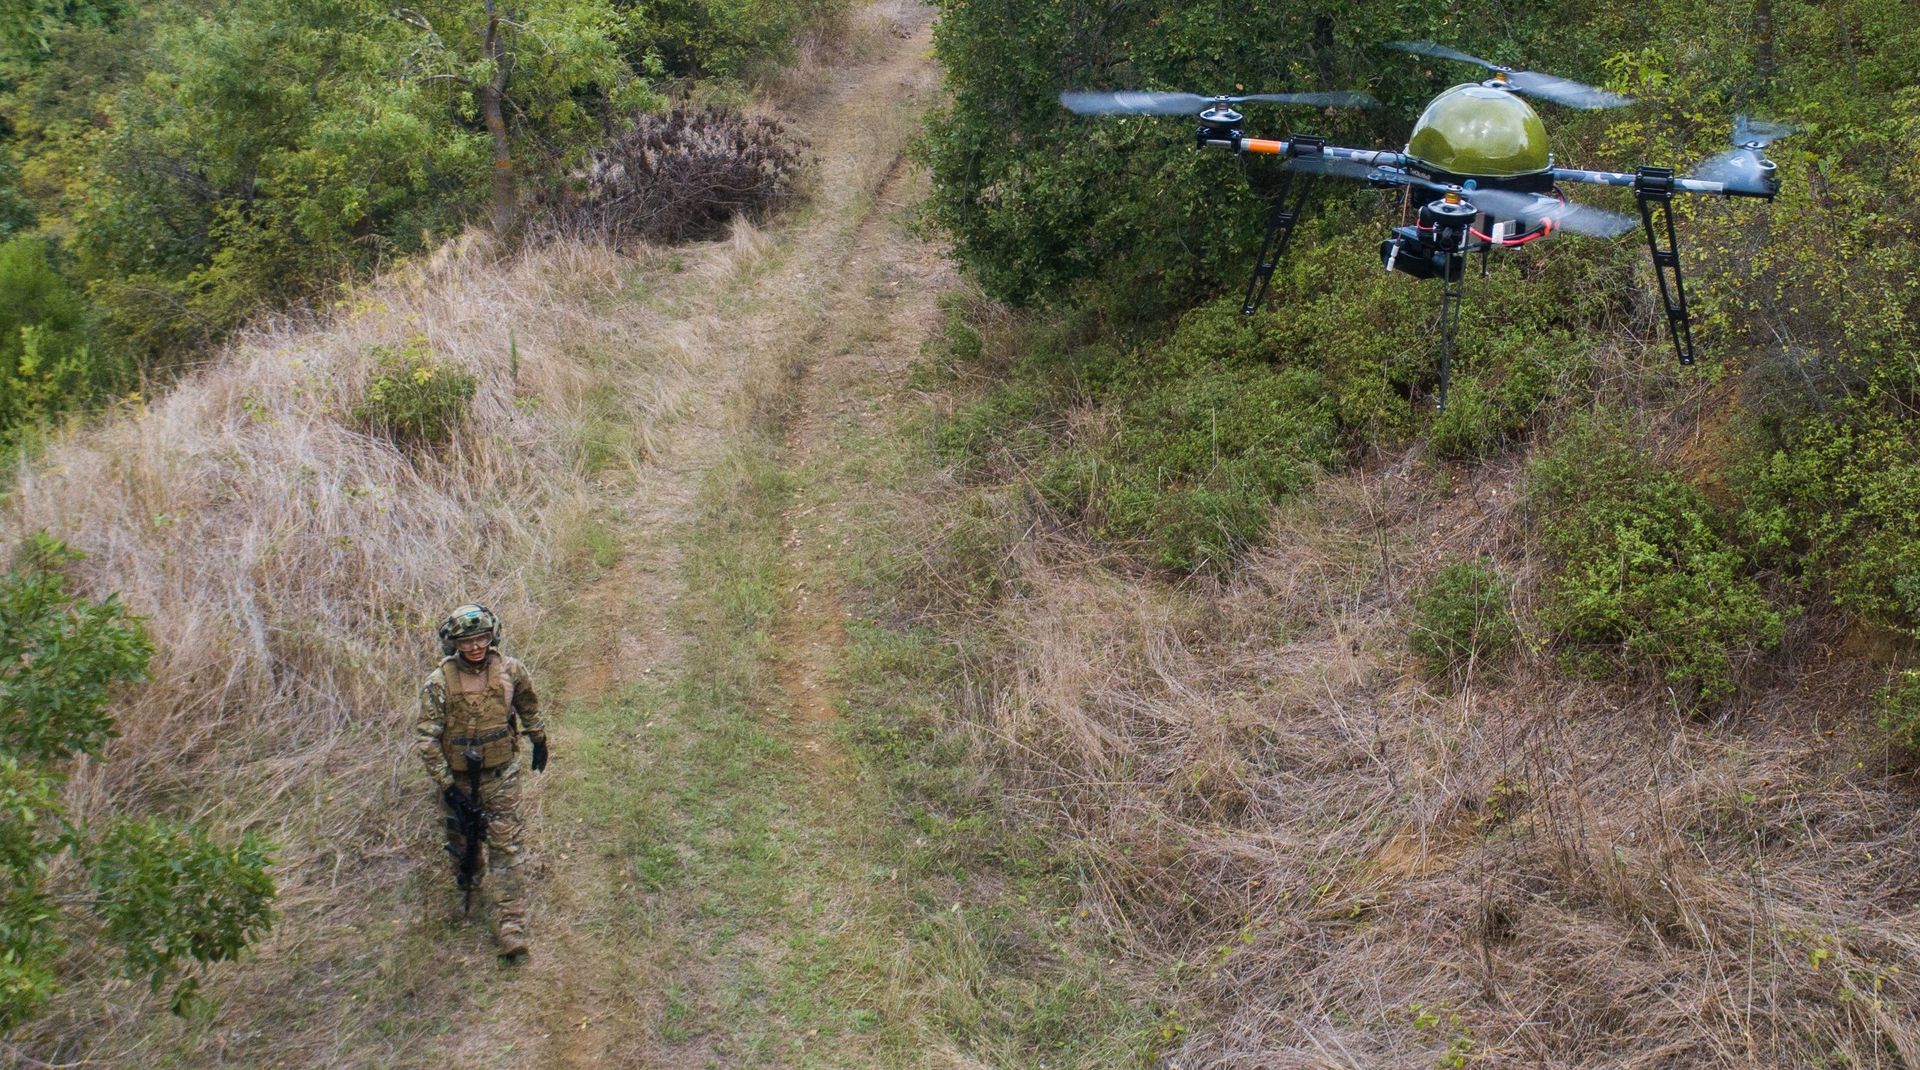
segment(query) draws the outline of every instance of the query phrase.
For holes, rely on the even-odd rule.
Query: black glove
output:
[[[536,739],[533,744],[531,767],[534,772],[541,772],[546,768],[549,756],[547,744],[544,739]]]

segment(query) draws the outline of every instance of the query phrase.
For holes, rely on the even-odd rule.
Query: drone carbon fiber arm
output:
[[[1640,189],[1640,176],[1635,173],[1609,172],[1556,167],[1552,171],[1554,180]],[[1689,178],[1673,178],[1672,191],[1734,196],[1771,197],[1771,194],[1731,187],[1723,182]]]
[[[1780,191],[1781,179],[1778,166],[1765,155],[1769,145],[1798,131],[1786,124],[1754,120],[1744,114],[1735,117],[1732,139],[1733,147],[1699,163],[1689,175],[1676,176],[1668,169],[1644,167],[1632,174],[1626,173],[1554,168],[1553,175],[1558,180],[1628,187],[1643,195],[1651,191],[1665,196],[1679,191],[1772,199]],[[1649,173],[1655,176],[1650,184]]]
[[[1261,139],[1236,137],[1209,137],[1199,140],[1200,147],[1226,149],[1242,154],[1290,157],[1312,153],[1369,167],[1403,168],[1410,160],[1405,153],[1391,150],[1369,149],[1317,144],[1309,139]]]

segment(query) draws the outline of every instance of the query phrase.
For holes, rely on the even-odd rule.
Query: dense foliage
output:
[[[50,262],[44,240],[21,236],[0,242],[0,293],[7,297],[0,305],[0,444],[5,442],[12,431],[113,390],[125,381],[126,370],[110,348],[104,346],[84,299]]]
[[[1562,567],[1549,583],[1540,620],[1563,641],[1570,662],[1585,668],[1603,668],[1618,653],[1655,665],[1683,693],[1711,703],[1732,693],[1739,661],[1780,642],[1784,622],[1755,582],[1747,553],[1731,536],[1732,520],[1699,489],[1640,453],[1617,421],[1595,418],[1581,421],[1535,461],[1529,490],[1539,517],[1541,541]]]
[[[249,834],[237,844],[219,844],[204,828],[153,817],[111,819],[89,829],[70,822],[58,789],[75,756],[96,756],[115,730],[107,706],[112,690],[143,679],[152,648],[141,626],[112,596],[96,603],[68,592],[60,567],[74,556],[58,543],[42,539],[29,544],[12,570],[0,575],[0,1032],[28,1020],[54,990],[59,974],[85,968],[68,961],[69,947],[91,940],[118,951],[122,974],[146,982],[155,992],[185,975],[172,992],[176,1005],[196,991],[195,966],[233,958],[270,925],[273,889],[266,846]],[[85,874],[85,889],[73,887],[72,867],[59,864],[71,858]]]
[[[1880,726],[1888,732],[1893,741],[1911,753],[1920,754],[1920,670],[1906,670],[1894,676],[1874,697]]]
[[[93,345],[48,381],[43,357],[37,400],[0,405],[0,429],[83,402],[122,372],[122,353],[150,371],[165,371],[261,309],[292,303],[397,255],[410,253],[480,218],[504,172],[517,197],[560,184],[583,155],[695,77],[738,78],[787,55],[793,34],[840,8],[840,1],[691,0],[659,7],[602,0],[530,0],[506,11],[484,0],[421,0],[403,7],[352,0],[244,0],[216,5],[193,0],[14,0],[0,9],[0,236],[36,230],[53,242],[64,294],[81,294],[112,346]],[[12,329],[0,334],[0,376],[21,341]],[[486,104],[498,85],[498,129]]]

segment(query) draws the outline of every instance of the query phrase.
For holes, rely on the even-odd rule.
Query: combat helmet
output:
[[[498,647],[501,639],[501,627],[497,616],[486,607],[476,604],[463,604],[452,611],[436,630],[443,656],[452,656],[456,651],[456,644],[459,640],[485,634],[490,638],[490,649]]]

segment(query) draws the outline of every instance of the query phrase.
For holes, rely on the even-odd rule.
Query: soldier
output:
[[[443,809],[453,816],[447,790],[452,785],[470,794],[477,779],[478,805],[489,817],[482,870],[493,869],[496,898],[496,949],[503,963],[518,965],[529,957],[526,898],[521,867],[527,860],[520,817],[519,736],[531,740],[531,770],[543,772],[549,756],[538,698],[526,666],[498,650],[502,630],[494,613],[482,606],[470,604],[458,607],[436,629],[444,658],[424,683],[415,749],[441,794]],[[455,821],[449,821],[449,850],[459,857],[467,847]]]

